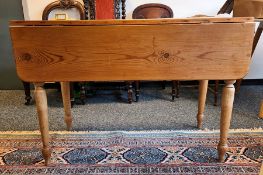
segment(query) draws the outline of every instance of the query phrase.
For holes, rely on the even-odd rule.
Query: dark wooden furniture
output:
[[[117,19],[125,19],[126,17],[126,0],[110,0],[112,3],[113,11],[112,18]],[[84,4],[85,12],[86,19],[95,20],[96,18],[96,14],[98,9],[96,7],[96,2],[98,2],[98,0],[97,1],[95,0],[83,0]],[[101,2],[105,2],[109,0],[107,0],[99,0]],[[101,11],[106,9],[100,9]]]
[[[263,21],[261,20],[259,20],[260,23],[255,34],[253,43],[253,47],[251,55],[253,56],[254,52],[256,48],[262,33],[263,29]],[[221,8],[218,13],[219,14],[223,14],[225,13],[229,14],[233,11],[234,7],[235,3],[234,5],[235,0],[227,0]],[[214,89],[209,88],[214,94],[214,105],[217,106],[218,104],[218,94],[219,84],[219,80],[216,80],[215,83]],[[241,84],[243,79],[238,79],[236,83],[236,92],[239,92]],[[256,15],[253,17],[257,17],[259,13],[260,9],[258,9],[256,13],[255,11],[255,14],[253,14],[254,12],[252,9],[251,12],[247,15],[251,16]],[[238,13],[234,13],[234,17],[242,17],[247,14],[245,13],[241,13],[244,15],[238,16],[240,12]],[[256,2],[259,3],[262,5],[263,5],[263,2]],[[259,4],[255,4],[253,5],[258,5],[259,7]]]
[[[47,166],[50,162],[51,151],[48,121],[48,109],[46,92],[43,86],[46,81],[62,82],[62,93],[65,112],[65,120],[69,130],[72,124],[69,95],[69,82],[80,81],[125,81],[136,80],[140,81],[149,80],[198,80],[206,82],[210,80],[220,80],[224,79],[226,84],[223,90],[220,125],[220,140],[218,146],[218,156],[220,162],[224,162],[226,153],[228,149],[227,141],[233,106],[235,89],[234,84],[236,79],[242,78],[248,71],[251,60],[250,54],[252,47],[255,25],[252,18],[235,18],[231,19],[219,18],[189,18],[185,19],[132,20],[64,21],[16,21],[10,22],[10,30],[17,72],[20,78],[25,81],[35,83],[35,95],[43,146],[42,152]],[[163,59],[163,53],[170,55],[167,59]],[[54,36],[52,42],[47,45],[50,40],[49,36]],[[200,93],[201,100],[207,94]],[[75,49],[68,50],[73,44]],[[118,49],[121,44],[122,50]],[[111,42],[115,40],[120,42]],[[186,50],[189,52],[181,52]]]
[[[166,5],[162,4],[155,3],[152,3],[148,4],[144,4],[139,6],[133,11],[132,18],[135,19],[149,19],[168,18],[173,18],[173,12],[171,8]],[[172,98],[173,102],[175,98],[179,98],[179,81],[172,81]],[[140,93],[139,81],[136,81],[135,84],[135,92],[136,100],[138,103],[139,99],[139,91]],[[169,54],[163,52],[162,55],[162,59],[169,59]],[[165,88],[165,80],[163,83],[163,88]]]
[[[22,81],[24,87],[25,97],[25,101],[26,99],[25,105],[30,105],[32,99],[30,89],[30,84],[31,83]]]
[[[79,2],[75,0],[59,0],[51,3],[46,6],[42,14],[42,20],[48,20],[49,16],[50,13],[55,9],[69,9],[74,8],[78,9],[80,15],[80,19],[83,20],[84,20],[86,16],[85,15],[85,10],[82,4]],[[31,83],[22,81],[24,87],[25,93],[25,101],[26,99],[25,105],[30,105],[31,99],[32,99],[30,89],[30,84]],[[72,106],[74,103],[74,95],[73,84],[71,84],[71,100]]]
[[[94,20],[97,19],[126,19],[126,0],[83,0],[86,14],[86,19]],[[133,95],[133,90],[132,81],[128,81],[127,83],[126,81],[127,91],[128,103],[132,103],[133,99],[132,97]],[[85,88],[83,85],[81,88],[81,99],[83,105],[85,102]]]
[[[149,4],[144,4],[137,7],[135,9],[133,12],[132,17],[134,19],[144,19],[167,18],[171,18],[173,17],[173,13],[172,9],[168,6],[163,4],[151,3]]]
[[[230,14],[232,12],[234,4],[234,0],[227,0],[221,8],[218,13],[218,14],[222,14],[226,13]]]
[[[48,5],[44,10],[42,14],[42,20],[48,20],[48,17],[51,12],[56,9],[67,9],[76,8],[78,11],[80,15],[80,19],[83,20],[85,19],[85,11],[83,5],[79,2],[75,0],[59,0],[54,2],[53,2]]]

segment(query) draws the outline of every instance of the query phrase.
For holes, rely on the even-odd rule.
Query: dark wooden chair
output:
[[[132,17],[134,19],[146,19],[169,18],[173,18],[173,12],[171,8],[163,4],[153,3],[149,3],[151,4],[146,4],[138,6],[133,12]],[[173,102],[175,98],[179,98],[179,81],[172,80],[172,98]],[[135,84],[136,101],[139,101],[139,91],[140,93],[139,81],[136,81]],[[164,58],[170,57],[168,56],[170,55],[165,55],[164,53]],[[165,80],[163,83],[163,88],[165,88]]]
[[[75,0],[59,0],[51,3],[46,6],[42,14],[42,20],[47,20],[49,19],[49,15],[53,10],[58,9],[67,9],[76,8],[79,12],[81,21],[85,19],[85,10],[82,4],[79,2]],[[26,95],[25,100],[26,100],[25,105],[30,105],[31,99],[32,99],[30,91],[30,83],[22,81],[24,86],[25,94]],[[71,84],[71,98],[72,106],[74,103],[74,97],[73,84]]]
[[[47,20],[49,19],[49,15],[53,10],[58,9],[64,9],[68,10],[66,9],[76,8],[78,11],[80,15],[80,20],[85,20],[85,10],[83,5],[79,2],[75,0],[59,0],[54,2],[53,2],[48,5],[44,10],[42,14],[42,20]]]
[[[126,19],[126,0],[112,0],[106,1],[108,2],[104,4],[103,0],[83,0],[85,9],[86,17],[87,20],[104,19],[108,19],[110,16],[110,19]],[[128,98],[128,103],[132,103],[133,99],[132,96],[133,96],[133,92],[132,87],[133,89],[132,82],[133,81],[129,81],[127,82],[126,82]],[[81,100],[84,105],[85,101],[85,95],[82,93],[85,93],[85,89],[86,89],[83,85],[81,88]],[[108,6],[111,2],[112,4],[113,10],[108,12],[109,11],[105,10],[103,6],[105,6],[105,8],[108,8]],[[100,7],[97,6],[97,3],[100,3]]]
[[[101,13],[100,12],[105,14],[107,12],[101,10],[105,10],[100,8],[101,11],[96,11],[96,3],[101,2],[106,0],[83,0],[84,4],[86,19],[87,20],[93,20],[97,19],[96,13],[97,14]],[[112,17],[115,19],[126,19],[126,0],[109,0],[112,4],[113,9],[112,13],[113,11]]]

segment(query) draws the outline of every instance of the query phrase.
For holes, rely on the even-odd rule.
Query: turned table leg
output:
[[[72,121],[71,108],[70,91],[70,83],[68,82],[61,82],[61,88],[63,103],[65,115],[64,113],[64,119],[67,126],[67,130],[71,130],[72,126]]]
[[[232,113],[234,99],[235,89],[234,85],[232,85],[236,82],[233,80],[229,81],[225,81],[225,86],[223,89],[222,99],[221,106],[221,110],[220,129],[220,141],[217,148],[218,148],[218,152],[219,160],[220,162],[224,162],[225,156],[225,154],[228,148],[227,142],[228,132],[230,125],[230,124]]]
[[[204,115],[205,106],[207,93],[208,85],[208,80],[200,80],[199,85],[199,98],[198,107],[197,122],[197,126],[200,130],[202,126],[202,123]]]
[[[260,116],[258,117],[263,119],[263,101],[262,99],[261,103],[259,115]]]
[[[48,113],[47,98],[45,89],[43,88],[44,84],[45,83],[34,83],[35,89],[35,93],[34,91],[38,115],[39,121],[40,129],[42,140],[43,146],[42,153],[45,161],[45,165],[48,165],[50,162],[51,154],[50,143],[49,132]]]

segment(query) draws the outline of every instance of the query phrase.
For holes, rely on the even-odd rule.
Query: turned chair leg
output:
[[[236,93],[239,93],[242,82],[242,79],[240,79],[236,81]]]
[[[140,82],[139,81],[135,81],[135,90],[136,102],[140,101],[139,100],[140,92]]]
[[[199,94],[198,107],[197,122],[197,126],[200,130],[202,128],[202,124],[204,115],[206,99],[208,86],[208,80],[202,80],[200,81],[199,82]]]
[[[176,98],[179,98],[179,91],[180,85],[180,81],[176,81]]]
[[[174,99],[176,98],[174,97],[179,98],[179,81],[177,81],[173,80],[172,83],[172,101],[176,100]]]
[[[74,90],[74,83],[70,83],[70,98],[71,106],[72,108],[75,104]]]
[[[63,103],[65,115],[64,113],[64,119],[67,126],[67,129],[68,131],[71,130],[72,126],[72,120],[71,109],[70,92],[70,83],[68,82],[61,82],[61,88]]]
[[[26,96],[25,99],[26,100],[25,105],[30,105],[31,100],[32,98],[30,92],[30,83],[22,81],[24,87],[25,95]]]
[[[223,89],[222,99],[221,106],[221,110],[220,129],[220,141],[217,148],[218,148],[218,152],[219,162],[224,162],[225,158],[225,155],[228,149],[227,141],[229,128],[230,126],[231,119],[233,106],[235,90],[234,83],[236,82],[233,80],[229,81],[225,81],[225,86]]]
[[[81,88],[80,91],[80,100],[82,105],[85,105],[86,96],[85,83],[83,82],[84,83],[80,83]]]
[[[259,118],[263,119],[263,101],[262,99],[261,103],[259,115]]]
[[[45,161],[45,165],[48,165],[50,162],[51,154],[50,143],[49,132],[48,113],[48,109],[46,92],[43,86],[44,86],[44,83],[34,83],[35,89],[35,93],[34,91],[36,103],[39,121],[41,136],[43,145],[42,152]]]
[[[166,87],[166,81],[162,81],[162,89],[165,89]]]
[[[214,93],[214,106],[218,106],[218,94],[219,84],[219,80],[215,80]]]
[[[128,91],[128,103],[131,104],[132,102],[132,96],[133,92],[132,87],[132,81],[128,81],[127,83]]]

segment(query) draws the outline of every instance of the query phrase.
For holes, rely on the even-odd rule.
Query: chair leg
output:
[[[30,92],[30,83],[22,81],[24,87],[25,95],[26,96],[25,99],[26,100],[25,105],[30,105],[31,100],[32,98]]]
[[[236,93],[239,93],[241,85],[243,79],[240,79],[236,81]]]
[[[165,89],[166,87],[166,81],[162,81],[162,89]]]
[[[85,105],[86,94],[85,87],[85,83],[81,83],[80,96],[80,100],[82,105]]]
[[[70,98],[71,106],[72,108],[75,104],[74,90],[74,83],[70,83]]]
[[[128,81],[130,82],[127,82],[128,92],[128,103],[131,104],[132,102],[132,96],[133,92],[132,87],[132,81]]]
[[[176,94],[175,89],[176,85],[175,81],[172,81],[172,101],[176,100],[175,99],[175,95],[176,97],[175,92]]]
[[[219,84],[219,80],[217,80],[215,81],[214,92],[214,106],[218,106],[218,94]]]
[[[176,98],[179,98],[179,91],[180,85],[180,81],[176,81]]]
[[[172,101],[176,100],[174,99],[176,98],[174,97],[179,98],[179,81],[177,81],[173,80],[172,83]]]
[[[135,81],[135,90],[136,102],[140,101],[139,100],[140,92],[140,82],[139,81]]]

